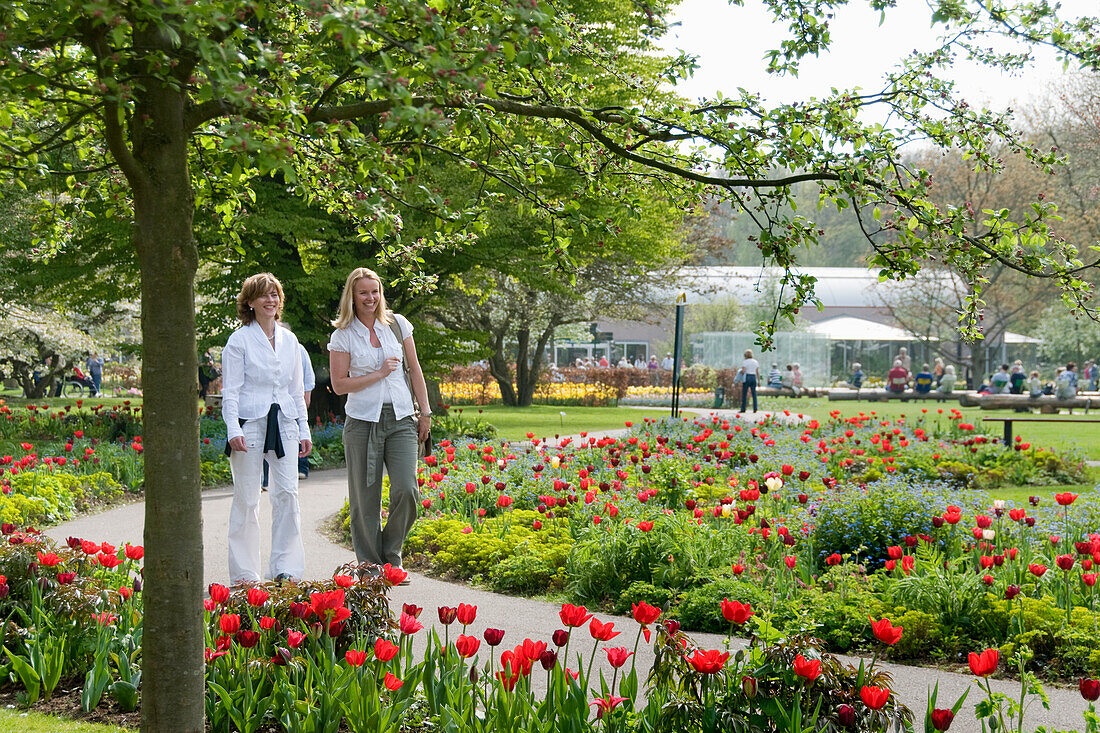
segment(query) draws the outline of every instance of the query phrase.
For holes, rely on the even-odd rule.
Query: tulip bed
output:
[[[877,657],[858,666],[844,664],[806,635],[782,635],[751,605],[725,599],[716,603],[730,633],[753,632],[747,649],[701,648],[661,609],[641,601],[631,608],[634,626],[622,640],[621,619],[600,619],[583,606],[563,603],[558,616],[563,626],[544,639],[504,641],[508,630],[478,626],[476,605],[436,608],[442,631],[423,629],[422,608],[406,603],[396,621],[386,604],[386,589],[404,581],[406,572],[386,565],[376,576],[355,565],[337,569],[330,580],[299,585],[261,585],[235,590],[212,584],[203,609],[207,629],[205,714],[211,730],[360,731],[442,729],[456,731],[696,731],[743,730],[888,731],[911,725],[931,732],[948,730],[966,698],[940,703],[933,689],[922,721],[896,699],[889,674],[878,668],[877,654],[898,644],[908,632],[886,618],[870,619]],[[79,709],[134,711],[139,703],[142,632],[141,546],[120,547],[73,537],[62,548],[32,530],[7,532],[0,554],[0,612],[9,620],[0,677],[11,680],[22,704],[29,707],[67,688],[79,688]],[[990,690],[985,680],[1001,666],[1000,651],[991,648],[969,654],[969,665],[987,699],[977,709],[983,723],[1009,729],[1034,680],[1025,674],[1020,704]],[[654,648],[655,662],[648,671],[634,664],[641,644]],[[1097,700],[1100,681],[1084,677],[1078,684],[1086,700]],[[1095,730],[1098,719],[1091,704],[1086,714],[1086,730]]]
[[[420,470],[423,512],[406,545],[407,561],[436,575],[470,580],[505,593],[549,594],[623,614],[641,601],[660,607],[690,630],[719,631],[727,626],[719,604],[725,598],[753,605],[772,628],[787,636],[808,632],[839,653],[874,643],[868,617],[892,617],[911,631],[891,652],[899,659],[953,659],[977,647],[993,646],[1051,677],[1074,678],[1100,669],[1096,639],[1096,583],[1100,560],[1100,504],[1097,491],[1034,491],[1031,502],[1004,501],[983,487],[1005,482],[1039,487],[1083,482],[1085,468],[1079,459],[1019,442],[1008,449],[951,413],[940,424],[929,418],[888,421],[865,415],[843,420],[836,412],[826,421],[784,419],[749,425],[715,418],[641,423],[623,437],[533,443],[524,449],[474,442],[442,445]]]

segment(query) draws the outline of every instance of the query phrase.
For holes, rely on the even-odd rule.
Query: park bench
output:
[[[935,390],[925,393],[920,393],[910,390],[899,393],[881,389],[861,389],[859,390],[833,390],[828,393],[828,400],[833,401],[876,401],[885,402],[891,400],[910,401],[933,400],[940,402],[956,400],[960,398],[960,392],[941,393]]]
[[[1078,396],[1067,399],[1059,399],[1051,395],[1044,395],[1033,398],[1025,394],[979,394],[970,392],[960,397],[960,404],[964,407],[979,407],[983,409],[1039,408],[1042,413],[1053,413],[1060,409],[1082,408],[1086,410],[1095,407],[1100,407],[1100,397],[1095,396]]]
[[[1000,422],[1003,423],[1003,441],[1006,448],[1012,446],[1013,442],[1013,422],[1046,423],[1091,423],[1100,424],[1100,420],[1084,418],[1052,418],[1030,417],[983,417],[981,421],[992,423]]]

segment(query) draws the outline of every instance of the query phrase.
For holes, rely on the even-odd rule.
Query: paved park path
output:
[[[421,620],[437,625],[434,611],[437,606],[464,603],[478,605],[477,619],[472,631],[479,635],[487,626],[506,630],[504,645],[514,645],[526,638],[548,641],[552,631],[562,626],[558,617],[559,604],[507,596],[410,573],[411,584],[393,589],[390,600],[394,609],[406,602],[425,607]],[[336,567],[355,560],[353,551],[329,540],[320,529],[342,507],[347,494],[345,470],[313,471],[309,479],[300,482],[301,519],[306,551],[306,578],[313,579],[330,578]],[[144,524],[144,503],[134,503],[76,519],[46,530],[48,535],[61,542],[70,536],[114,543],[141,542]],[[911,709],[923,716],[929,689],[939,682],[941,707],[947,707],[973,682],[973,676],[926,668],[889,664],[884,667],[894,676],[893,688]],[[227,554],[227,527],[232,488],[220,488],[203,492],[204,575],[206,583],[228,581]],[[1065,731],[1082,728],[1086,704],[1076,689],[1047,688],[1051,698],[1051,711],[1047,711],[1036,701],[1025,716],[1025,730],[1034,730],[1039,724]],[[625,631],[614,643],[632,648],[637,626],[631,619],[616,619],[616,627]],[[972,715],[962,711],[950,730],[954,731],[980,731]],[[692,633],[693,637],[702,648],[721,649],[724,636]],[[994,689],[1017,698],[1020,685],[1006,681],[993,681]],[[640,670],[647,670],[652,662],[652,652],[646,653],[642,644],[636,661]],[[270,527],[270,504],[265,498],[261,499],[261,527]],[[975,685],[968,696],[968,709],[982,697]],[[264,558],[268,554],[270,536],[262,538]],[[733,411],[721,411],[724,417],[734,417]],[[604,654],[599,656],[611,677]],[[743,640],[735,640],[735,647],[745,646]],[[533,675],[533,680],[537,685],[542,675]],[[920,730],[924,723],[918,719],[916,729]],[[858,665],[858,659],[845,659]],[[590,436],[609,434],[590,432]]]

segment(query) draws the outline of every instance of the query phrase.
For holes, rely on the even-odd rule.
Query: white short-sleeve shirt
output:
[[[379,370],[386,358],[404,358],[404,349],[402,343],[398,342],[390,326],[376,319],[373,329],[382,347],[371,346],[370,331],[358,318],[353,318],[349,326],[334,331],[328,345],[329,351],[349,353],[350,359],[349,376],[361,376]],[[413,400],[406,383],[403,369],[399,368],[393,371],[380,381],[348,395],[344,410],[347,416],[370,422],[378,422],[383,404],[392,404],[396,419],[401,419],[414,414]],[[411,323],[401,314],[392,314],[398,325],[403,340],[409,338],[414,330]]]

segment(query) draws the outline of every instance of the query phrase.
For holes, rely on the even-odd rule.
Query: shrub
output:
[[[523,595],[537,595],[561,590],[564,584],[565,576],[564,565],[571,543],[534,543],[528,542],[518,546],[510,556],[505,557],[491,569],[488,579],[489,586],[493,591]]]
[[[60,522],[72,517],[77,511],[86,511],[94,505],[116,499],[124,493],[123,488],[106,471],[83,475],[55,471],[48,465],[7,477],[3,482],[3,493],[0,497],[0,521],[18,526]]]
[[[709,632],[725,632],[730,630],[730,623],[723,618],[721,610],[721,601],[725,598],[742,603],[747,603],[757,610],[765,608],[770,602],[770,596],[758,585],[750,580],[734,579],[720,579],[690,590],[683,594],[675,611],[675,615],[685,628]]]
[[[948,503],[943,487],[910,482],[892,477],[884,478],[868,486],[845,486],[818,506],[815,546],[825,554],[836,552],[841,554],[850,553],[864,557],[874,565],[881,565],[887,558],[887,547],[904,544],[905,536],[931,533],[933,528],[932,518],[941,514]]]

